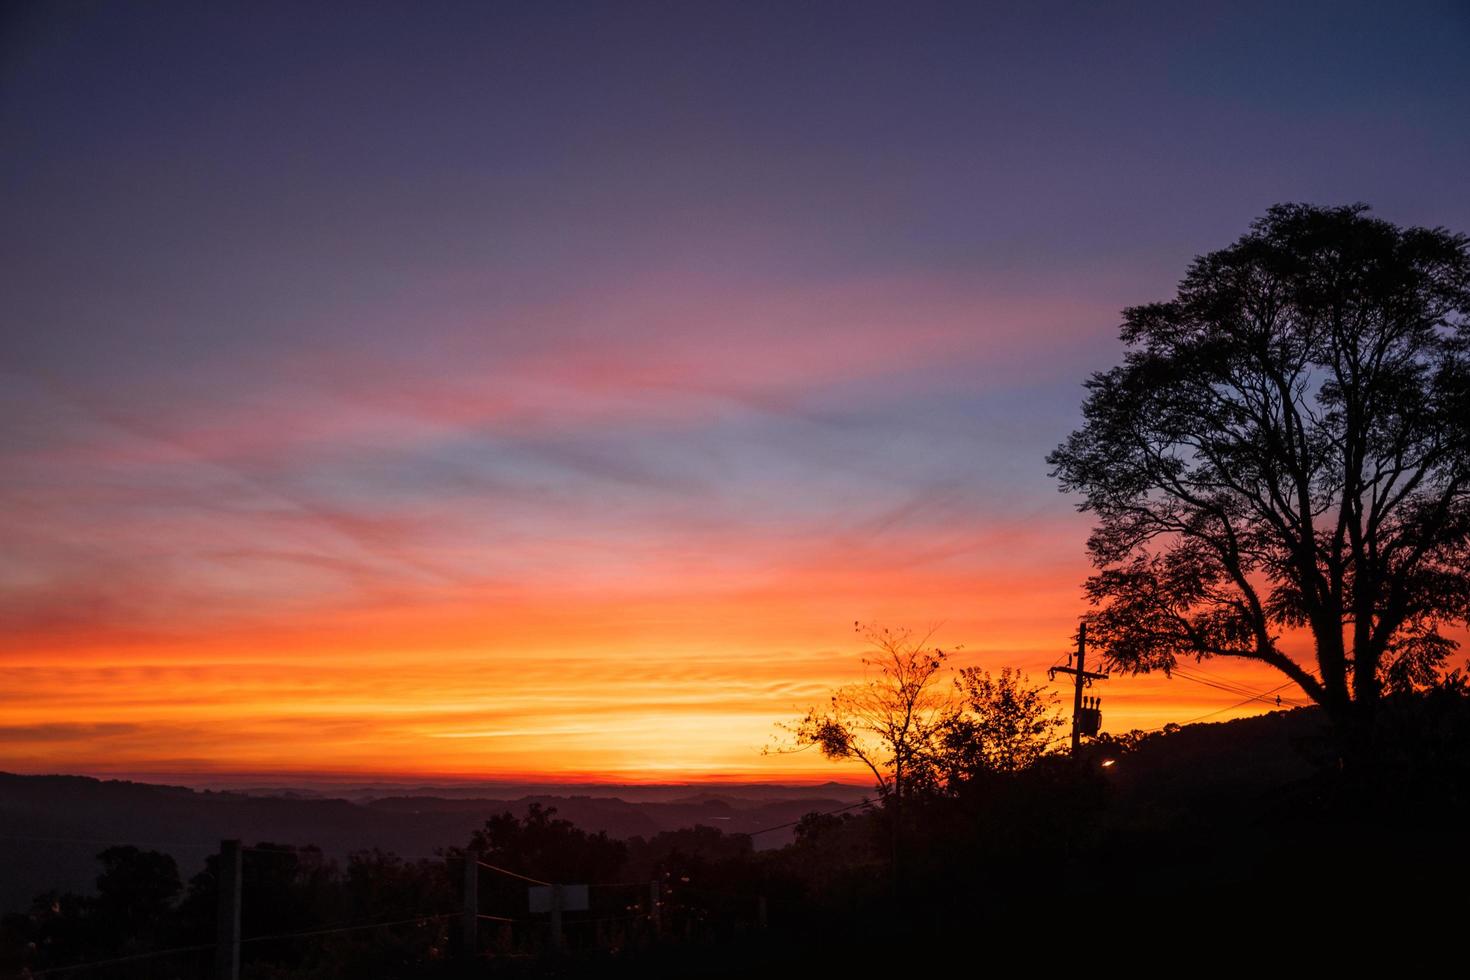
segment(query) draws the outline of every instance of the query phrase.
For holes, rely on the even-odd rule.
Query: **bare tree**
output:
[[[789,734],[793,749],[816,747],[825,757],[835,760],[855,759],[870,770],[884,799],[900,802],[918,788],[934,784],[939,739],[958,706],[950,686],[937,683],[948,655],[930,643],[933,631],[918,635],[909,630],[871,627],[856,622],[853,627],[871,644],[872,652],[861,659],[868,676],[862,681],[836,689],[825,707],[812,709],[798,723],[780,726]]]

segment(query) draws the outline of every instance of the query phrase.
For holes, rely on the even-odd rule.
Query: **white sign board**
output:
[[[586,911],[589,907],[589,886],[585,884],[560,886],[562,893],[562,911]],[[550,913],[552,906],[552,886],[532,886],[528,889],[529,895],[529,911],[534,914],[539,913]]]

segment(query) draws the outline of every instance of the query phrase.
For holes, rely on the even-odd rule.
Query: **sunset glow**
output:
[[[1358,123],[1331,110],[1355,76],[1344,67],[1266,51],[1280,86],[1238,91],[1235,131],[1191,125],[1180,106],[1214,91],[1201,62],[1238,75],[1227,45],[1159,51],[1147,24],[1073,23],[1039,59],[1007,40],[1037,26],[985,17],[931,33],[959,39],[936,54],[896,44],[861,73],[855,52],[892,33],[880,14],[763,30],[735,6],[705,22],[682,10],[586,16],[573,31],[535,14],[446,13],[420,51],[395,48],[404,13],[367,15],[323,57],[277,9],[242,32],[201,12],[186,30],[143,9],[36,26],[24,56],[5,63],[0,123],[24,139],[4,160],[4,345],[0,381],[0,770],[148,776],[196,782],[248,774],[465,779],[863,781],[864,770],[807,754],[762,754],[789,721],[862,672],[854,621],[929,629],[957,666],[1023,667],[1035,680],[1066,657],[1083,603],[1089,518],[1056,489],[1043,458],[1077,422],[1084,378],[1119,359],[1118,311],[1167,296],[1191,256],[1229,241],[1271,201],[1368,198],[1388,218],[1470,227],[1463,172],[1468,131],[1449,98],[1388,121],[1400,137],[1383,156],[1343,159],[1337,148]],[[1097,685],[1107,731],[1237,717],[1269,707],[1190,680],[1149,675]],[[1271,669],[1209,662],[1204,672],[1253,692],[1282,683]],[[1460,50],[1416,64],[1464,78]],[[1191,160],[1160,177],[1158,159]]]

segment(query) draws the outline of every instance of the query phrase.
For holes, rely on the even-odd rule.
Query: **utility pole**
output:
[[[461,920],[461,951],[467,963],[473,962],[479,951],[477,928],[479,916],[478,887],[480,851],[467,849],[464,853],[462,913]]]
[[[1093,680],[1106,680],[1109,676],[1105,673],[1088,672],[1085,668],[1086,644],[1086,622],[1079,627],[1075,666],[1051,668],[1048,672],[1049,678],[1054,679],[1057,673],[1074,674],[1074,701],[1071,738],[1071,753],[1075,757],[1079,754],[1081,734],[1096,735],[1101,724],[1100,699],[1092,699],[1088,706],[1084,708],[1083,689]]]
[[[242,842],[236,839],[221,840],[217,879],[217,920],[214,975],[217,980],[238,980],[240,973],[242,852]]]
[[[553,955],[560,956],[564,949],[563,922],[563,913],[565,906],[565,898],[563,885],[554,883],[551,888],[550,929],[551,950]]]
[[[649,882],[649,918],[655,938],[659,937],[662,932],[663,920],[661,895],[662,891],[660,880],[654,879]]]

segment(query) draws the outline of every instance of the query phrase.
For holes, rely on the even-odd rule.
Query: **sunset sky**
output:
[[[70,4],[6,5],[0,41],[0,770],[207,778],[246,773],[667,780],[860,778],[813,755],[761,756],[775,728],[860,673],[854,621],[929,629],[960,665],[1020,666],[1037,679],[1064,656],[1083,605],[1088,520],[1049,478],[1044,457],[1078,423],[1083,379],[1119,360],[1119,310],[1168,296],[1193,255],[1229,244],[1273,202],[1368,203],[1386,220],[1470,231],[1470,11],[1445,3],[866,4],[862,3]],[[1110,730],[1251,713],[1237,695],[1187,680],[1118,677],[1096,688]],[[1201,670],[1259,692],[1285,678],[1214,661]]]

